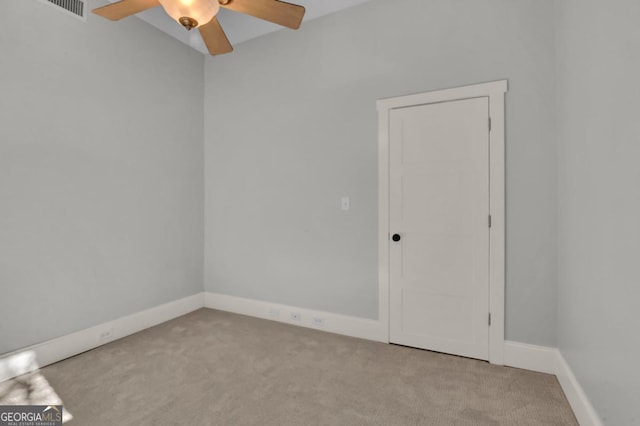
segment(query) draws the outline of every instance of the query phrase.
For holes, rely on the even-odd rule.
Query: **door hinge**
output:
[[[488,227],[491,228],[492,226],[492,217],[490,214],[488,217]]]
[[[491,326],[491,313],[489,313],[488,316],[488,325]]]
[[[492,129],[492,121],[490,117],[488,119],[488,123],[489,131],[493,130]]]

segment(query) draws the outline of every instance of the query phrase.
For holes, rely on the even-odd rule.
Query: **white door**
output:
[[[489,98],[476,98],[394,109],[390,111],[390,245],[390,342],[399,344],[480,359],[488,360],[489,342]]]

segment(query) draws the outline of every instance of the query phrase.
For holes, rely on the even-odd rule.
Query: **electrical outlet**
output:
[[[108,327],[99,331],[97,337],[98,341],[101,342],[109,340],[113,337],[113,329],[112,327]]]
[[[301,321],[301,317],[300,313],[291,313],[290,315],[290,319],[294,321]]]
[[[311,320],[313,321],[313,325],[319,327],[324,327],[325,323],[325,318],[315,317]]]

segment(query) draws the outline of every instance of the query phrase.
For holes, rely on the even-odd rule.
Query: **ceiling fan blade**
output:
[[[215,15],[210,22],[204,25],[202,25],[198,28],[208,50],[211,55],[215,55],[228,53],[234,50],[226,36]]]
[[[246,14],[277,24],[293,29],[299,29],[305,12],[305,7],[276,0],[231,0],[226,4],[221,4],[221,6],[234,11]]]
[[[160,5],[159,0],[124,0],[111,4],[92,10],[93,13],[108,19],[115,21]]]

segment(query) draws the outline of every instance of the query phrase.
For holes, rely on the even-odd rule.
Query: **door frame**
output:
[[[490,82],[378,100],[377,105],[379,119],[378,216],[378,247],[379,297],[378,319],[389,344],[390,317],[389,313],[390,271],[389,265],[390,241],[389,211],[390,207],[389,162],[389,152],[390,138],[389,127],[390,113],[392,109],[482,97],[489,98],[489,117],[491,121],[489,136],[489,205],[491,220],[489,243],[489,310],[491,317],[491,324],[489,328],[489,363],[499,365],[504,365],[505,297],[505,95],[508,89],[507,80]]]

